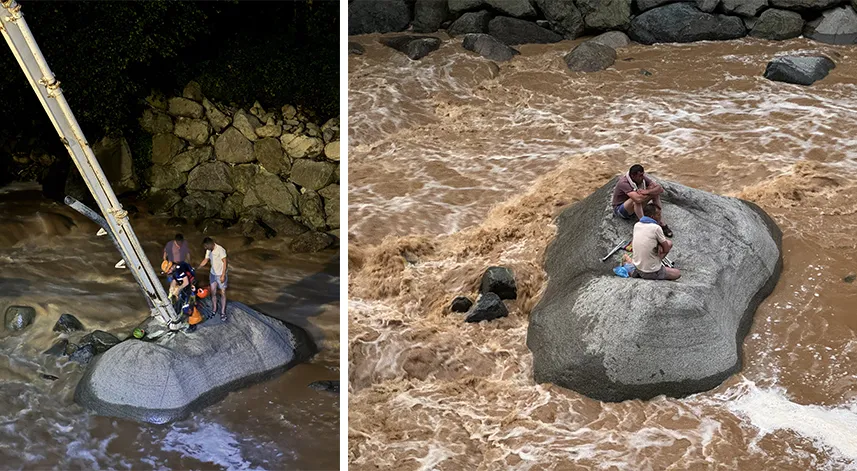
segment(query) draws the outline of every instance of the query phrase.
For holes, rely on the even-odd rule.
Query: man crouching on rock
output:
[[[653,205],[658,209],[654,217],[662,227],[666,237],[673,237],[672,232],[664,222],[661,214],[662,206],[660,195],[664,191],[663,187],[652,180],[644,173],[644,169],[640,164],[635,164],[630,169],[628,173],[620,177],[614,190],[612,204],[615,214],[624,219],[632,219],[635,215],[638,220],[644,217],[643,206]]]
[[[647,205],[643,208],[644,216],[634,225],[632,242],[633,250],[633,263],[636,268],[632,276],[650,280],[678,280],[681,275],[680,270],[664,266],[662,262],[673,246],[672,242],[665,237],[663,229],[654,218],[657,208],[653,205]]]
[[[227,257],[226,250],[221,246],[217,244],[211,238],[207,237],[203,240],[203,244],[206,251],[205,257],[197,269],[202,269],[209,261],[211,266],[209,275],[210,285],[210,294],[212,298],[212,310],[216,313],[218,312],[217,295],[218,287],[221,295],[221,300],[220,317],[223,322],[227,322],[226,305],[226,291],[228,282],[227,269]]]

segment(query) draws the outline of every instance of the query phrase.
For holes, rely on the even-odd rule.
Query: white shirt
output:
[[[223,261],[227,256],[226,250],[221,246],[215,244],[213,250],[207,250],[205,256],[209,261],[211,265],[210,273],[219,276],[223,273],[224,267],[224,263]]]
[[[633,233],[633,262],[637,269],[643,272],[650,273],[659,272],[661,265],[661,260],[658,254],[659,243],[663,242],[667,240],[662,229],[658,224],[637,222],[634,226]]]

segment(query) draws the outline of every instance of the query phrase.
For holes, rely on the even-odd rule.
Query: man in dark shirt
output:
[[[176,234],[174,240],[170,241],[165,245],[163,253],[163,260],[168,261],[173,263],[186,262],[190,263],[189,255],[190,255],[189,245],[184,239],[182,234]]]
[[[624,219],[633,219],[635,215],[638,220],[644,217],[643,205],[652,204],[657,208],[656,219],[663,229],[664,234],[668,237],[672,237],[672,232],[663,220],[660,196],[664,192],[664,188],[645,175],[644,169],[640,164],[635,164],[630,168],[628,173],[620,177],[614,190],[612,202],[614,214]]]

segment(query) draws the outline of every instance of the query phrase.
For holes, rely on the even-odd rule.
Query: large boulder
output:
[[[470,311],[465,319],[465,322],[472,323],[477,323],[483,321],[488,321],[508,316],[508,310],[499,296],[491,291],[487,293],[483,293],[477,301],[476,306]]]
[[[857,14],[850,5],[846,5],[840,8],[836,8],[823,12],[821,17],[806,24],[803,32],[804,36],[820,42],[835,44],[853,44],[857,43]]]
[[[449,6],[450,12],[454,15],[467,11],[490,8],[504,15],[519,18],[534,18],[538,15],[530,0],[449,0]]]
[[[172,159],[171,165],[177,172],[187,172],[196,167],[199,163],[209,161],[213,155],[213,150],[211,146],[205,146],[203,147],[196,147],[179,154]]]
[[[239,130],[234,127],[229,127],[215,140],[215,152],[217,159],[229,163],[247,163],[254,161],[253,144]]]
[[[280,138],[280,142],[284,150],[288,156],[294,159],[307,158],[315,158],[321,155],[324,150],[324,141],[319,138],[306,135],[298,135],[290,133],[284,133]]]
[[[187,219],[193,221],[199,221],[218,216],[222,208],[224,197],[223,193],[202,191],[190,191],[173,209],[173,214]]]
[[[168,100],[168,110],[169,114],[178,117],[184,117],[198,119],[202,118],[204,115],[204,109],[202,105],[184,97],[173,97]]]
[[[273,209],[287,215],[298,215],[297,200],[299,196],[297,189],[290,183],[283,182],[278,176],[263,170],[256,174],[255,179],[254,192],[264,204]]]
[[[307,226],[315,230],[321,230],[325,228],[326,224],[326,220],[324,210],[324,204],[320,195],[314,191],[307,191],[299,196],[299,209],[301,221]]]
[[[768,0],[722,0],[722,7],[725,13],[733,15],[738,15],[746,17],[754,17],[768,6]]]
[[[590,29],[603,31],[619,29],[623,30],[627,29],[630,23],[631,16],[630,3],[628,0],[577,0],[576,3],[584,19],[585,26]]]
[[[510,60],[520,52],[501,42],[489,34],[472,33],[465,35],[462,44],[463,48],[477,53],[484,57],[493,61],[502,62]]]
[[[10,306],[5,310],[4,325],[6,330],[13,331],[17,331],[22,330],[32,324],[36,316],[36,312],[34,308],[27,306]]]
[[[214,162],[206,162],[193,169],[190,173],[187,180],[187,190],[213,191],[229,193],[234,191],[231,181],[230,170],[228,165],[223,162],[216,161]]]
[[[139,121],[143,129],[151,134],[170,133],[173,131],[173,122],[170,116],[160,111],[148,108],[143,111],[143,115]]]
[[[75,331],[83,330],[84,327],[80,321],[74,316],[70,314],[64,313],[60,317],[57,321],[52,330],[55,332],[67,333]]]
[[[285,155],[278,139],[272,138],[265,138],[259,140],[254,143],[254,151],[255,157],[264,168],[270,172],[279,175],[287,176],[291,169],[291,162]]]
[[[553,30],[561,34],[569,39],[573,39],[582,35],[585,29],[585,24],[583,16],[578,8],[573,2],[564,0],[536,0],[536,3],[543,14],[553,27]]]
[[[222,399],[229,392],[277,375],[312,356],[316,349],[306,332],[295,326],[264,315],[240,303],[230,301],[227,305],[228,322],[222,323],[217,316],[205,322],[193,333],[179,333],[162,337],[156,341],[126,340],[94,359],[78,384],[74,397],[76,403],[98,414],[157,424],[172,422]],[[210,314],[210,298],[201,302],[203,314]]]
[[[802,34],[804,23],[802,16],[798,13],[784,10],[774,9],[768,9],[763,12],[749,34],[751,36],[765,39],[776,40],[783,40],[798,37]]]
[[[340,227],[340,186],[337,184],[333,184],[324,188],[318,192],[324,199],[324,212],[326,216],[326,222],[328,227],[335,229]]]
[[[541,27],[534,23],[516,18],[504,17],[496,17],[489,22],[489,34],[508,45],[512,45],[538,43],[538,44],[553,43],[561,41],[563,37],[556,33]]]
[[[838,5],[844,2],[840,0],[769,0],[772,7],[780,8],[790,10],[802,11],[813,10],[824,10]]]
[[[744,36],[747,32],[742,20],[738,17],[705,13],[697,9],[692,3],[674,3],[647,11],[633,19],[628,33],[631,39],[643,44],[650,44],[667,42],[684,43],[706,40],[723,40],[736,39]]]
[[[720,3],[720,0],[697,0],[696,5],[698,9],[704,12],[710,13],[714,11]]]
[[[506,267],[494,266],[487,269],[483,275],[480,286],[480,293],[484,294],[489,292],[497,295],[502,299],[517,299],[517,287],[513,272]]]
[[[243,110],[237,110],[233,116],[233,127],[239,131],[244,137],[251,141],[256,141],[258,137],[255,130],[263,125],[256,116],[247,113]]]
[[[338,166],[334,163],[313,161],[305,159],[299,159],[294,162],[290,179],[299,186],[312,190],[319,190],[335,181],[334,172]]]
[[[403,36],[387,37],[379,39],[379,42],[404,54],[412,60],[419,60],[440,47],[441,41],[439,38],[430,36],[420,36],[407,35]]]
[[[351,0],[348,5],[348,21],[349,35],[396,32],[406,29],[411,19],[411,10],[407,0]]]
[[[151,157],[154,164],[164,165],[168,163],[185,148],[185,143],[178,137],[171,133],[155,134],[152,139],[152,152]]]
[[[678,397],[711,389],[740,369],[742,342],[750,327],[756,308],[775,287],[782,267],[781,232],[772,219],[754,203],[704,192],[663,180],[665,212],[676,235],[671,258],[683,272],[679,282],[621,278],[614,275],[609,264],[600,262],[601,255],[631,234],[633,223],[613,217],[610,203],[616,178],[587,198],[562,212],[557,221],[558,233],[546,251],[545,268],[549,279],[545,292],[530,316],[527,344],[533,354],[535,380],[539,383],[551,382],[599,400],[649,399],[661,394]]]
[[[414,13],[413,30],[419,33],[431,33],[438,30],[449,14],[447,0],[416,0]]]
[[[145,177],[151,187],[162,189],[178,189],[187,182],[187,173],[180,172],[170,165],[154,165],[146,170]]]
[[[205,110],[205,114],[215,132],[220,132],[230,124],[230,118],[223,113],[217,106],[206,99],[203,99],[202,103]]]
[[[183,198],[175,191],[167,189],[156,189],[150,190],[146,200],[150,211],[153,214],[161,214],[170,213],[175,205]]]
[[[677,2],[682,0],[633,0],[634,5],[636,6],[636,10],[640,12],[644,12],[653,8],[668,4]]]
[[[177,118],[175,125],[174,132],[177,136],[196,146],[202,146],[208,142],[211,129],[207,120],[201,119]]]
[[[601,34],[590,40],[588,42],[596,43],[613,48],[614,50],[626,47],[630,44],[630,40],[626,34],[620,31],[610,31]]]
[[[828,58],[823,56],[806,57],[800,56],[783,56],[775,59],[769,62],[764,73],[764,77],[770,80],[784,82],[801,85],[810,85],[815,82],[822,79],[828,75],[829,71],[836,67],[834,62]]]
[[[489,23],[493,16],[490,12],[484,10],[476,12],[469,12],[464,14],[451,24],[446,32],[451,36],[461,35],[471,33],[487,33]]]
[[[587,41],[580,44],[576,47],[568,54],[564,58],[569,70],[576,72],[594,72],[603,70],[613,65],[616,58],[616,51],[611,47],[592,41]]]

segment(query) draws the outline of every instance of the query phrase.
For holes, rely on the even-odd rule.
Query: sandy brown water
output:
[[[26,183],[0,188],[0,311],[13,304],[31,305],[38,312],[34,324],[19,334],[0,333],[0,469],[339,469],[339,397],[307,388],[312,381],[339,379],[339,255],[337,249],[314,254],[290,254],[283,241],[274,239],[252,242],[228,230],[211,234],[228,252],[230,264],[230,299],[241,301],[268,314],[305,327],[322,349],[309,363],[302,364],[273,379],[229,394],[225,399],[174,424],[157,426],[92,415],[72,402],[74,389],[84,370],[76,364],[40,354],[61,336],[50,330],[62,312],[76,315],[88,330],[101,329],[125,338],[149,313],[130,273],[113,267],[120,257],[108,239],[95,236],[97,226],[66,206],[43,199],[38,187]],[[167,218],[147,215],[144,204],[132,201],[141,211],[130,219],[148,257],[159,265],[163,244],[179,231],[191,244],[191,259],[195,266],[203,254],[200,243],[205,235],[193,226],[167,227]],[[58,380],[45,379],[42,374],[57,376]]]
[[[439,50],[416,63],[376,42],[377,36],[351,37],[366,47],[366,55],[349,57],[349,376],[349,460],[354,469],[650,469],[762,469],[766,470],[857,469],[857,285],[843,280],[857,269],[857,184],[857,152],[852,128],[857,116],[857,49],[798,40],[768,42],[749,39],[679,45],[635,46],[620,50],[614,67],[595,74],[574,74],[565,70],[561,59],[577,42],[521,47],[522,55],[498,68],[461,48],[459,40],[446,40]],[[744,369],[714,390],[685,398],[601,403],[556,386],[533,384],[531,355],[525,345],[528,315],[539,298],[546,276],[542,268],[544,250],[554,234],[553,216],[639,161],[656,175],[711,192],[753,200],[771,214],[783,230],[784,270],[775,291],[761,304],[743,348]],[[454,295],[475,295],[482,270],[495,263],[513,267],[520,291],[508,318],[472,326],[445,310]],[[761,76],[768,60],[789,53],[829,55],[838,65],[826,79],[809,87],[770,82]]]

